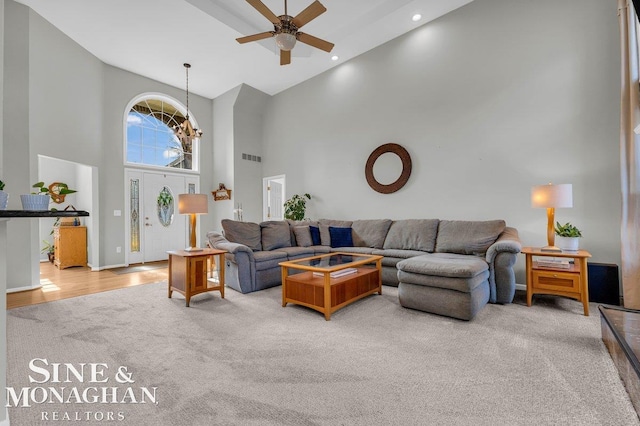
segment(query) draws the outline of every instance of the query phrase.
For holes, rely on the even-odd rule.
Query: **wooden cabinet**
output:
[[[531,306],[533,294],[548,294],[569,297],[582,302],[585,317],[589,315],[588,278],[587,269],[587,259],[592,255],[583,249],[572,253],[567,252],[559,253],[542,251],[538,248],[526,247],[521,250],[526,256],[527,292],[527,305]],[[535,261],[536,258],[540,259],[551,258],[565,260],[564,267],[553,267],[541,261]]]
[[[60,269],[76,266],[87,266],[87,231],[85,226],[60,226],[54,228],[54,265]]]

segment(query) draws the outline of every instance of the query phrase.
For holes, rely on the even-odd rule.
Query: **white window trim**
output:
[[[200,128],[191,111],[187,111],[186,107],[178,100],[168,95],[157,92],[145,92],[134,97],[127,105],[124,112],[123,121],[123,162],[124,166],[142,169],[158,170],[169,171],[188,174],[200,174],[200,142],[193,144],[192,159],[192,169],[190,170],[166,167],[127,162],[127,123],[128,115],[134,105],[142,101],[150,99],[157,99],[172,104],[183,115],[189,115],[189,120],[194,128]]]

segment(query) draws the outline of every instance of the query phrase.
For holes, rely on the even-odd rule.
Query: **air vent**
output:
[[[242,159],[245,160],[257,162],[261,162],[261,156],[252,155],[250,154],[242,153]]]

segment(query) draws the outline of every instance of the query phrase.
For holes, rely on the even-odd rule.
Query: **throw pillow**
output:
[[[291,242],[289,226],[288,222],[284,221],[269,221],[260,223],[262,242],[262,249],[266,251],[284,247],[291,247]]]
[[[259,251],[262,250],[260,225],[256,223],[235,221],[229,219],[225,219],[221,221],[225,237],[228,241],[245,245],[255,251]]]
[[[330,226],[329,225],[330,243],[331,248],[346,247],[353,247],[353,242],[352,237],[351,228],[334,227]]]
[[[353,222],[351,221],[336,220],[330,219],[319,219],[319,224],[321,240],[321,244],[327,246],[331,245],[330,241],[329,226],[334,227],[351,228]]]
[[[321,245],[321,239],[320,230],[318,226],[309,226],[310,235],[313,247],[314,246]]]
[[[296,226],[293,228],[297,244],[297,246],[302,247],[308,247],[312,245],[312,239],[310,231],[310,226]]]

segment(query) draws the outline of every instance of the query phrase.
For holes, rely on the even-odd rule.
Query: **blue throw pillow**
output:
[[[313,226],[309,226],[309,230],[311,235],[312,245],[316,246],[317,245],[321,245],[321,243],[320,232],[319,227]]]
[[[333,227],[329,227],[330,240],[330,244],[332,248],[345,247],[353,247],[353,244],[351,228]]]

